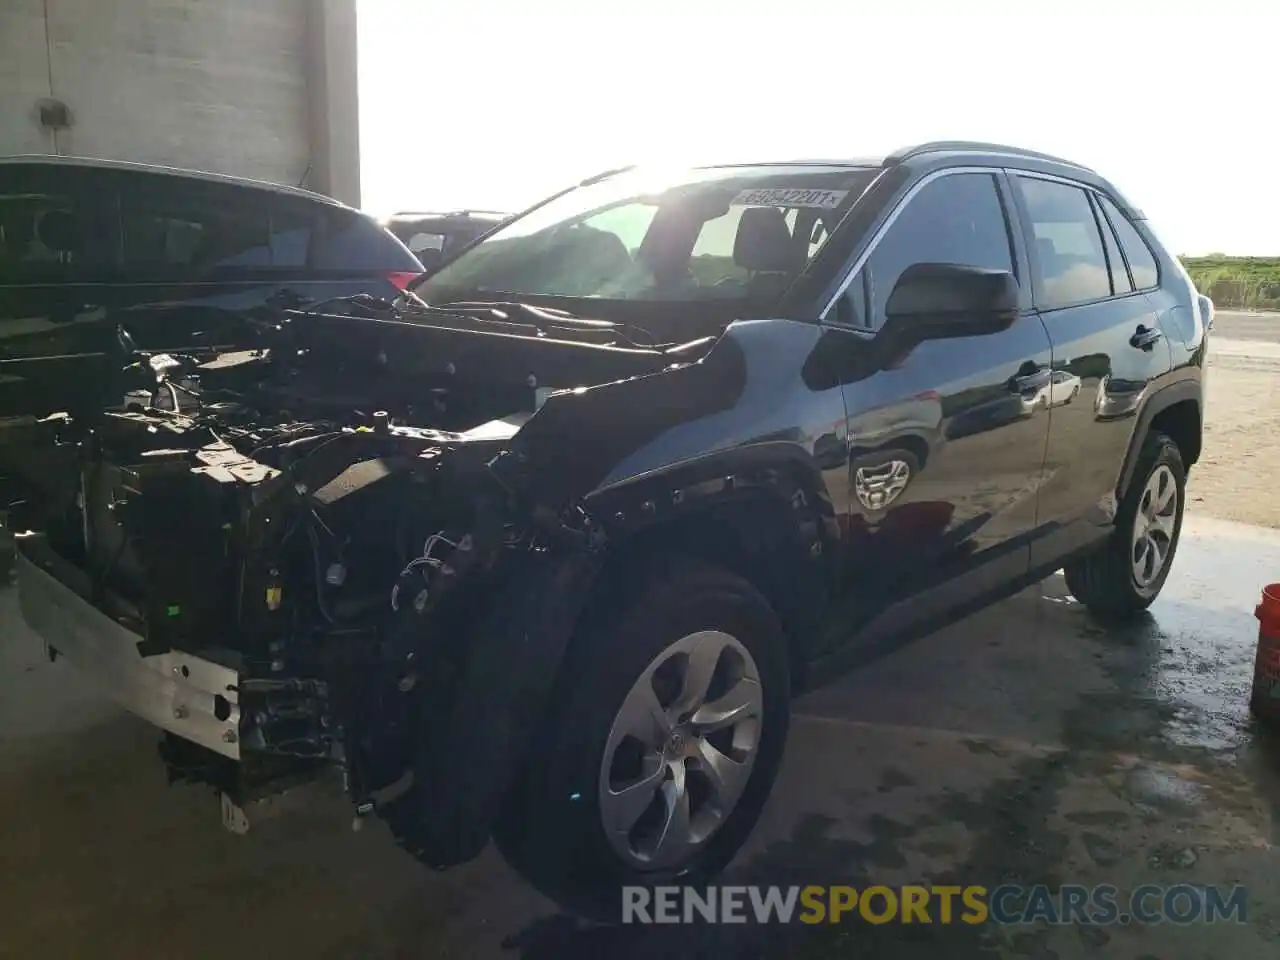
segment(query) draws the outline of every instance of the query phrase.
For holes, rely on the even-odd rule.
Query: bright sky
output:
[[[1275,102],[1280,5],[1273,0],[873,0],[543,0],[538,4],[511,0],[358,0],[363,203],[368,210],[484,208],[516,211],[586,175],[629,163],[867,156],[930,139],[988,139],[1055,153],[1097,168],[1142,208],[1175,253],[1280,254],[1280,192],[1274,172],[1280,149]]]

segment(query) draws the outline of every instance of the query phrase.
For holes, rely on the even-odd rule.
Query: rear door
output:
[[[1107,536],[1115,510],[1117,482],[1135,424],[1136,411],[1150,381],[1169,369],[1169,350],[1161,335],[1158,311],[1146,292],[1159,282],[1154,262],[1132,269],[1106,213],[1103,197],[1086,185],[1039,174],[1016,171],[1010,173],[1028,243],[1036,303],[1053,345],[1054,388],[1045,400],[1050,428],[1039,514],[1048,534],[1033,546],[1032,565],[1054,564],[1063,556]]]
[[[849,591],[868,611],[906,600],[880,624],[891,631],[1026,574],[1049,423],[1041,395],[1050,385],[1051,344],[1026,289],[1024,308],[1010,328],[995,334],[928,341],[845,388],[850,471],[846,523],[850,552]],[[852,326],[874,331],[883,326],[886,300],[902,272],[915,263],[948,262],[1009,271],[1025,285],[1027,267],[1007,186],[1001,170],[967,168],[933,173],[906,195],[879,234],[835,312]]]

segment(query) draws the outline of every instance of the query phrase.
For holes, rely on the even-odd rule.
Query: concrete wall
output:
[[[0,0],[0,154],[36,152],[118,158],[204,169],[284,183],[299,183],[359,203],[359,156],[357,146],[355,0]],[[37,106],[46,97],[66,103],[72,117],[69,129],[42,129]]]
[[[46,140],[34,116],[36,101],[49,95],[48,60],[42,0],[3,0],[0,4],[0,154],[46,152]]]

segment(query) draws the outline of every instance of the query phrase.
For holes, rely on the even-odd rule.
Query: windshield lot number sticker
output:
[[[772,206],[827,209],[833,209],[839,206],[848,194],[848,190],[835,190],[792,188],[758,188],[741,191],[731,202],[736,205]]]

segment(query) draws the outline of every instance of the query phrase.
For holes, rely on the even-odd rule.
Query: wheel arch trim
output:
[[[1117,498],[1122,499],[1131,485],[1143,443],[1154,421],[1159,414],[1179,403],[1189,401],[1194,402],[1198,410],[1203,411],[1203,388],[1199,380],[1185,379],[1169,385],[1152,394],[1142,406],[1128,448],[1117,486]]]

